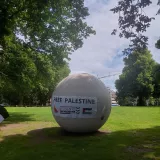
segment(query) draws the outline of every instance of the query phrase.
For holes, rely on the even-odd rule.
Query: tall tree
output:
[[[159,102],[160,92],[160,64],[156,64],[154,68],[153,69],[153,82],[154,86],[153,99],[154,97],[157,103],[156,104],[157,106]]]
[[[50,55],[38,55],[38,57],[36,56],[34,60],[36,65],[37,70],[37,74],[35,79],[34,82],[34,88],[31,92],[31,93],[28,97],[28,99],[26,96],[26,103],[27,105],[29,101],[31,103],[29,104],[40,105],[44,105],[50,100],[52,93],[54,90],[58,82],[68,75],[70,72],[68,64],[64,61],[63,64],[56,64]]]
[[[5,58],[5,64],[0,63],[1,67],[2,65],[2,71],[7,75],[3,75],[3,77],[0,82],[0,100],[5,100],[11,104],[15,105],[19,104],[20,105],[26,104],[27,105],[45,105],[48,100],[49,100],[54,89],[57,84],[60,80],[68,75],[70,71],[69,70],[68,64],[64,61],[63,63],[59,64],[55,61],[54,56],[45,54],[37,54],[33,52],[29,49],[24,50],[24,47],[19,46],[14,49],[13,47],[11,51],[8,50],[8,52],[7,56],[3,55]]]
[[[124,62],[125,66],[121,75],[120,75],[118,80],[116,80],[115,84],[116,86],[118,99],[127,98],[125,97],[137,98],[138,96],[138,105],[141,106],[145,105],[145,100],[149,98],[152,93],[154,89],[152,72],[155,65],[155,62],[152,58],[152,56],[148,50],[144,50],[144,51],[140,53],[136,51],[129,55],[128,57],[124,58]]]
[[[64,56],[67,56],[66,52],[72,51],[82,46],[83,42],[82,43],[83,38],[87,38],[90,34],[94,34],[95,32],[91,27],[87,26],[87,23],[83,21],[89,14],[88,12],[88,8],[84,7],[84,0],[56,0],[58,1],[52,0],[7,0],[3,1],[0,1],[0,41],[1,51],[4,51],[11,39],[11,35],[16,37],[15,41],[20,40],[21,43],[24,43],[29,46],[33,49],[40,52],[44,53],[58,55],[61,53],[57,51],[61,50],[66,51]]]
[[[29,94],[32,89],[34,86],[34,81],[37,71],[34,61],[32,60],[31,53],[29,49],[26,49],[20,45],[17,44],[16,47],[10,47],[7,51],[7,55],[6,53],[1,56],[2,59],[5,59],[5,63],[1,63],[1,67],[2,72],[6,74],[6,76],[3,76],[4,84],[3,82],[4,86],[1,88],[3,92],[4,97],[6,95],[12,99],[15,95],[17,98],[15,98],[18,102],[19,104],[23,104],[23,99],[25,95]]]
[[[52,89],[53,89],[60,79],[69,74],[69,68],[64,59],[68,59],[69,61],[68,55],[75,50],[83,46],[83,38],[87,38],[91,34],[96,34],[92,27],[88,26],[84,19],[89,15],[88,10],[84,5],[84,0],[19,0],[6,0],[4,1],[0,1],[0,68],[0,92],[2,99],[5,94],[8,99],[12,101],[16,99],[15,103],[23,103],[23,101],[28,102],[31,97],[36,97],[34,98],[42,101],[37,103],[45,103],[49,97]],[[7,96],[8,93],[12,93],[12,96]]]
[[[110,10],[115,14],[119,14],[119,18],[118,20],[120,32],[119,31],[119,35],[120,39],[122,37],[129,39],[131,43],[130,44],[128,49],[127,47],[124,51],[124,54],[130,54],[132,51],[137,50],[143,50],[147,48],[148,42],[148,37],[144,35],[144,33],[150,25],[151,21],[155,19],[154,17],[150,17],[144,12],[144,8],[152,4],[152,1],[150,0],[119,0],[118,5]],[[117,29],[114,29],[112,33],[114,35],[117,33]],[[160,5],[160,0],[158,0],[157,5]],[[160,14],[160,8],[157,13],[158,14]]]
[[[89,15],[88,8],[84,7],[84,0],[65,0],[61,0],[57,1],[53,0],[6,0],[4,1],[0,1],[0,60],[2,59],[1,55],[5,53],[7,54],[7,50],[9,50],[17,45],[21,45],[31,49],[31,50],[40,54],[52,54],[58,63],[63,63],[64,58],[68,59],[68,55],[75,50],[83,46],[83,38],[87,38],[91,34],[95,34],[95,31],[83,20]],[[5,74],[0,70],[0,76]],[[3,55],[3,63],[5,59]]]

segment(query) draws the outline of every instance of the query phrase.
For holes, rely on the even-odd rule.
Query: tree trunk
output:
[[[140,95],[138,99],[137,107],[138,106],[145,106],[146,105],[145,98]]]
[[[19,106],[23,106],[23,95],[20,95],[20,97]]]

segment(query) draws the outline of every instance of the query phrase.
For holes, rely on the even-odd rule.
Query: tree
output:
[[[127,56],[129,57],[124,58],[125,67],[123,69],[122,73],[119,77],[119,78],[115,83],[117,91],[117,98],[120,99],[128,97],[133,98],[137,98],[138,96],[138,103],[137,105],[141,106],[145,105],[145,100],[149,98],[151,95],[154,89],[152,72],[153,72],[153,69],[156,63],[155,62],[152,58],[152,56],[148,50],[144,50],[144,51],[140,53],[136,51],[129,55]]]
[[[159,39],[155,45],[157,49],[160,49],[160,41]]]
[[[3,64],[1,69],[6,75],[7,76],[3,78],[1,78],[5,80],[3,88],[1,88],[4,96],[6,95],[8,100],[10,100],[13,98],[21,105],[23,104],[23,100],[25,95],[28,95],[34,86],[34,80],[37,72],[36,67],[32,59],[31,54],[29,49],[25,49],[20,45],[17,44],[16,47],[10,47],[10,50],[7,50],[7,54],[5,54],[2,56],[5,60],[4,62],[6,63],[0,63]]]
[[[156,106],[157,105],[159,104],[160,90],[160,64],[157,63],[153,69],[153,78],[154,90],[153,95],[152,95],[156,102]]]
[[[133,106],[137,105],[137,103],[136,98],[130,97],[129,96],[125,97],[118,96],[117,99],[119,105],[122,106]]]
[[[27,53],[27,48],[24,52],[24,48],[21,48],[21,44],[18,49],[17,46],[15,51],[13,47],[10,53],[9,51],[8,51],[5,62],[5,66],[0,63],[2,67],[3,66],[2,70],[6,75],[1,79],[0,84],[0,100],[8,102],[10,104],[15,105],[19,104],[21,107],[23,104],[28,105],[45,105],[49,100],[54,89],[58,82],[69,74],[69,69],[68,65],[64,60],[64,62],[60,64],[56,64],[56,63],[51,55],[39,54],[33,53],[29,49]]]
[[[59,64],[63,63],[64,58],[67,59],[69,54],[83,45],[83,38],[87,38],[91,34],[95,34],[95,31],[83,20],[89,15],[88,8],[84,7],[84,0],[73,0],[69,1],[59,0],[60,1],[50,0],[6,0],[4,1],[0,1],[0,61],[3,57],[3,64],[5,64],[5,57],[8,50],[12,50],[9,48],[15,48],[20,45],[25,48],[29,48],[33,52],[39,54],[52,54],[55,60]],[[4,78],[5,72],[4,74],[0,68],[0,76]],[[5,56],[1,57],[3,53]]]
[[[69,67],[65,60],[65,59],[69,60],[68,54],[83,46],[83,39],[88,37],[91,34],[96,34],[92,27],[88,26],[84,19],[89,15],[88,8],[84,7],[84,0],[61,0],[57,1],[53,0],[6,0],[4,1],[0,1],[0,69],[0,91],[1,99],[6,99],[15,104],[29,103],[33,104],[35,100],[39,104],[44,104],[49,98],[51,93],[58,82],[63,78],[69,74]]]
[[[43,53],[52,54],[56,55],[61,56],[61,50],[66,52],[63,56],[67,57],[68,52],[75,51],[73,50],[77,49],[82,46],[83,42],[82,43],[83,38],[87,38],[91,34],[96,34],[92,27],[87,26],[87,23],[83,21],[85,17],[89,15],[88,8],[84,7],[84,0],[73,0],[69,1],[61,0],[57,1],[53,0],[6,0],[4,1],[0,1],[0,41],[1,51],[5,52],[5,50],[9,42],[11,42],[11,36],[16,37],[14,42],[15,44],[18,40],[20,43],[24,43],[36,51]]]
[[[35,58],[35,62],[37,70],[37,74],[35,79],[34,82],[34,88],[31,93],[27,98],[26,96],[26,103],[27,105],[30,101],[30,104],[39,105],[44,105],[50,100],[52,93],[54,90],[58,82],[60,81],[70,73],[69,67],[67,63],[64,60],[63,64],[56,64],[52,58],[48,55],[37,55],[39,56]]]
[[[41,105],[45,105],[48,100],[49,100],[54,89],[58,82],[69,74],[69,69],[68,65],[65,60],[63,63],[58,64],[57,59],[52,55],[42,54],[38,54],[34,52],[28,48],[22,47],[21,45],[17,46],[17,43],[15,48],[8,47],[12,50],[7,50],[7,54],[2,54],[4,55],[0,56],[5,58],[5,63],[1,62],[0,64],[2,72],[6,74],[6,75],[1,76],[1,77],[0,86],[1,84],[0,93],[1,97],[0,99],[5,100],[11,104],[17,105],[18,103],[21,107],[23,104],[30,105]]]
[[[152,3],[151,0],[119,0],[118,5],[110,10],[115,14],[115,13],[119,14],[119,20],[118,18],[120,32],[119,35],[120,38],[124,37],[125,38],[130,39],[131,44],[130,42],[129,48],[127,48],[124,50],[124,54],[128,54],[127,55],[131,53],[135,50],[142,50],[142,51],[147,48],[148,42],[148,37],[144,35],[144,33],[150,25],[151,21],[155,19],[156,18],[147,16],[145,12],[144,13],[144,8],[148,6]],[[115,35],[117,33],[117,29],[114,29],[112,33],[112,35]],[[157,5],[160,5],[160,0],[158,0],[158,1]],[[160,8],[157,13],[158,14],[160,14]]]

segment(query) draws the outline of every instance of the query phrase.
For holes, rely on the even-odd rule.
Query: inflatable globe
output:
[[[71,132],[93,132],[98,130],[107,120],[110,114],[111,110],[111,99],[109,90],[106,87],[102,82],[102,81],[92,75],[85,73],[81,74],[74,74],[67,77],[60,82],[53,93],[51,102],[52,106],[51,107],[53,115],[58,124],[65,130]]]

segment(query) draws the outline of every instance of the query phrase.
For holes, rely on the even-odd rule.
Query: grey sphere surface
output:
[[[111,99],[109,90],[106,87],[102,82],[102,81],[92,75],[85,73],[81,73],[83,74],[74,74],[67,77],[60,82],[57,86],[55,90],[52,95],[51,105],[52,113],[55,119],[60,126],[67,131],[72,132],[91,132],[96,131],[101,127],[102,127],[107,120],[110,114],[111,110]]]

